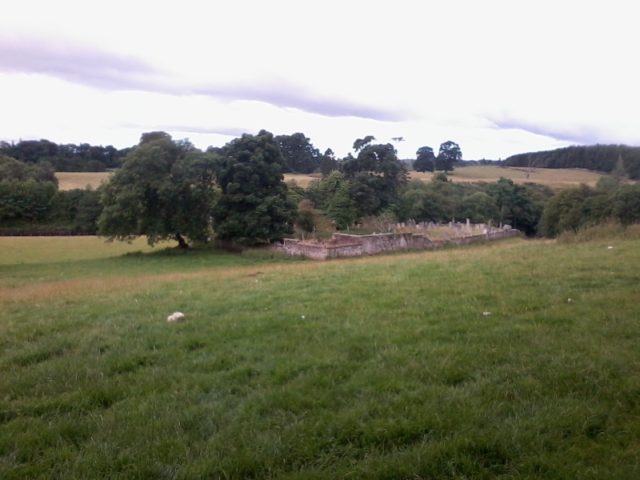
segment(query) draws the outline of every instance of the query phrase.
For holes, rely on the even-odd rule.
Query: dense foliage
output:
[[[51,164],[44,162],[37,164],[31,164],[0,154],[0,181],[18,181],[22,182],[31,180],[37,182],[49,182],[57,184],[54,168]]]
[[[11,180],[0,181],[0,221],[4,225],[9,225],[24,222],[40,222],[46,219],[49,213],[52,201],[56,193],[56,185],[51,182],[39,182],[32,180],[23,181]]]
[[[449,182],[444,174],[435,175],[431,182],[412,181],[403,190],[394,209],[399,220],[403,221],[411,219],[416,221],[447,222],[453,220],[463,220],[468,218],[473,223],[509,224],[531,235],[535,233],[537,223],[542,213],[544,202],[552,194],[549,190],[531,185],[518,185],[507,179],[501,179],[497,182],[479,185]]]
[[[310,139],[306,137],[303,133],[295,133],[291,135],[278,135],[274,139],[281,151],[283,158],[285,171],[295,173],[311,173],[319,169],[322,157],[317,149],[311,143]]]
[[[257,244],[264,244],[281,239],[292,230],[294,220],[295,206],[287,200],[287,187],[283,180],[284,160],[280,150],[271,133],[262,130],[256,136],[247,134],[230,142],[220,150],[216,174],[218,184],[221,190],[221,195],[213,211],[213,216],[216,235],[220,240],[250,245]]]
[[[505,166],[512,166],[534,168],[581,168],[609,173],[615,173],[619,176],[627,176],[631,179],[640,179],[640,147],[631,147],[623,145],[596,145],[592,146],[572,146],[549,151],[533,152],[514,155],[504,161]]]
[[[166,239],[175,239],[181,247],[187,247],[187,239],[194,241],[206,241],[211,234],[210,216],[215,197],[214,184],[214,165],[211,156],[197,151],[187,142],[174,142],[169,135],[163,132],[153,132],[143,135],[140,143],[127,157],[122,168],[115,173],[110,181],[104,188],[102,195],[103,210],[98,222],[100,234],[111,238],[126,240],[144,234],[150,244]]]
[[[44,139],[42,140],[24,140],[17,143],[0,142],[0,153],[29,164],[36,164],[45,162],[50,164],[58,171],[103,171],[119,167],[123,159],[130,149],[117,149],[110,145],[105,147],[101,146],[94,146],[84,143],[78,145],[72,144],[58,144]]]
[[[390,144],[372,144],[373,137],[366,137],[365,139],[356,141],[359,145],[357,157],[350,157],[341,162],[341,169],[350,184],[350,195],[358,211],[358,216],[374,215],[379,213],[393,204],[396,199],[400,189],[407,181],[408,176],[406,168],[403,163],[399,161],[394,147]]]
[[[0,155],[0,230],[5,232],[28,233],[43,233],[96,234],[96,220],[101,210],[97,192],[89,189],[81,190],[59,191],[56,177],[51,165],[47,162],[33,164]]]
[[[462,152],[458,144],[452,141],[446,141],[440,145],[439,153],[436,159],[436,169],[446,172],[453,170],[456,163],[462,160]]]
[[[418,149],[416,153],[416,159],[413,165],[414,169],[419,172],[434,171],[435,169],[436,160],[434,152],[432,148],[427,146],[423,146]]]
[[[585,185],[576,188],[563,191],[554,196],[547,204],[540,223],[540,231],[542,235],[553,237],[565,231],[577,231],[581,229],[611,220],[625,225],[640,222],[640,185],[616,184],[608,179],[600,182],[594,189]]]

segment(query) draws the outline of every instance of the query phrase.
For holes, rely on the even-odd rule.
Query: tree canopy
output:
[[[123,159],[130,149],[117,149],[111,145],[105,146],[93,146],[86,143],[78,144],[58,144],[45,139],[41,140],[24,140],[16,143],[0,142],[0,153],[30,164],[46,163],[52,165],[56,171],[102,171],[119,167]]]
[[[423,146],[418,149],[416,153],[416,159],[413,165],[414,170],[419,172],[434,171],[436,159],[432,148],[427,146]]]
[[[104,208],[98,220],[99,234],[114,239],[127,240],[144,234],[150,244],[166,239],[176,240],[181,247],[187,247],[187,241],[206,241],[211,234],[210,216],[215,196],[214,185],[214,163],[212,157],[193,150],[173,141],[169,135],[163,132],[144,133],[139,145],[126,157],[122,168],[117,171],[103,189],[101,200]]]
[[[51,164],[46,162],[35,164],[31,164],[17,160],[8,156],[0,154],[0,181],[25,181],[32,180],[38,182],[51,182],[57,185],[57,180],[55,176],[55,172]]]
[[[220,150],[217,171],[217,179],[221,194],[213,213],[216,234],[219,239],[247,245],[264,244],[282,239],[284,235],[291,232],[295,214],[295,206],[287,200],[287,187],[282,173],[285,167],[281,151],[270,132],[262,130],[258,135],[245,134],[229,143]]]
[[[392,204],[397,197],[400,187],[406,183],[408,176],[406,168],[402,162],[398,160],[395,148],[390,144],[368,144],[360,149],[357,157],[349,157],[342,162],[341,168],[350,183],[351,195],[359,211],[359,216],[375,214]]]
[[[295,133],[291,135],[280,135],[273,138],[279,147],[284,159],[285,171],[295,173],[311,173],[320,168],[321,156],[318,150],[312,144],[310,140],[302,133]]]
[[[462,152],[458,144],[452,141],[446,141],[440,145],[439,153],[437,158],[436,165],[436,170],[442,170],[446,172],[452,171],[456,162],[459,162],[462,158]]]
[[[353,151],[358,152],[375,140],[375,136],[368,135],[361,139],[360,138],[355,140],[353,144]]]

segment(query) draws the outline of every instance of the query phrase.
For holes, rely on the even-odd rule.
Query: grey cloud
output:
[[[406,120],[408,115],[404,112],[389,110],[337,99],[324,98],[305,91],[291,84],[281,84],[259,87],[246,85],[204,86],[194,88],[189,91],[195,94],[235,100],[239,99],[259,101],[286,108],[293,108],[330,117],[354,117],[385,121],[397,121]]]
[[[0,36],[0,70],[12,73],[34,73],[48,75],[76,83],[104,89],[137,89],[142,88],[150,81],[149,77],[157,73],[151,66],[138,59],[62,42],[55,42],[33,39],[17,39]]]
[[[603,134],[592,127],[573,125],[570,126],[553,124],[553,121],[544,124],[534,121],[505,116],[498,118],[488,118],[498,129],[517,129],[538,135],[549,137],[559,141],[578,144],[611,143],[611,140],[607,140]]]
[[[238,84],[200,85],[186,84],[157,69],[140,59],[85,47],[73,43],[32,38],[11,38],[0,34],[0,71],[15,73],[32,73],[48,75],[75,83],[106,90],[133,90],[178,95],[200,95],[230,101],[239,100],[258,101],[281,107],[298,109],[306,112],[332,117],[356,117],[384,121],[395,121],[407,119],[406,113],[332,98],[322,98],[313,93],[283,82],[257,85]]]

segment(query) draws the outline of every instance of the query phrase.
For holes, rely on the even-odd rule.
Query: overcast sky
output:
[[[414,158],[418,146],[437,147],[450,139],[460,144],[465,159],[502,158],[520,152],[553,148],[572,144],[615,143],[640,144],[640,33],[637,1],[490,0],[280,1],[133,1],[18,0],[4,3],[0,17],[0,140],[47,139],[60,143],[91,143],[123,147],[135,144],[143,131],[165,130],[177,138],[188,138],[199,147],[222,145],[243,132],[255,133],[264,128],[276,134],[304,132],[321,151],[330,147],[340,156],[349,152],[354,139],[370,134],[385,143],[402,136],[406,141],[395,143],[402,158]]]

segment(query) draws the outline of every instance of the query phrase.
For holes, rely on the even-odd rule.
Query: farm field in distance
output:
[[[500,167],[488,165],[459,167],[448,175],[453,182],[491,182],[496,181],[501,177],[512,179],[515,183],[522,183],[531,182],[546,185],[554,189],[576,187],[583,183],[593,187],[602,175],[596,172],[578,169],[551,169],[537,168],[529,172],[519,167]],[[85,188],[88,184],[95,189],[112,174],[108,172],[56,172],[60,190],[67,190],[75,188]],[[285,181],[294,181],[300,186],[306,188],[312,180],[320,178],[317,174],[285,174]],[[410,178],[429,181],[434,174],[430,172],[420,172],[410,171]]]
[[[83,189],[89,186],[94,189],[98,187],[103,183],[107,181],[111,174],[110,172],[56,172],[56,176],[58,180],[59,189],[62,190]]]
[[[516,239],[469,247],[324,262],[302,261],[259,250],[237,254],[200,250],[186,254],[161,247],[151,250],[143,243],[106,245],[97,237],[0,239],[0,478],[478,478],[603,479],[637,478],[640,473],[640,322],[639,286],[640,240],[636,231],[625,237],[576,243]],[[187,315],[184,323],[168,324],[164,319],[175,310]]]
[[[528,172],[526,168],[516,167],[502,167],[490,165],[475,165],[457,168],[449,174],[450,179],[455,182],[473,183],[478,182],[495,182],[502,177],[510,179],[517,183],[536,183],[545,185],[555,190],[574,187],[584,184],[593,187],[601,177],[600,173],[592,171],[579,169],[561,169],[535,168]],[[411,178],[429,181],[434,175],[430,172],[419,172],[411,171]]]

